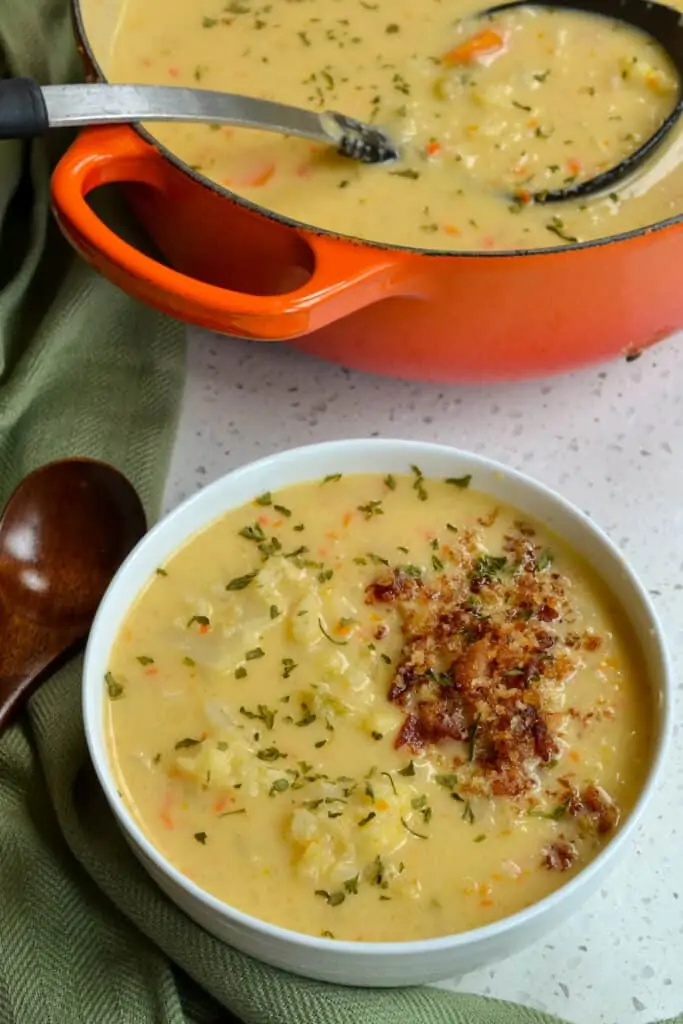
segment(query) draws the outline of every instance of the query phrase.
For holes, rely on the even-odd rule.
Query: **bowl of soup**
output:
[[[76,26],[91,79],[220,89],[288,102],[315,110],[336,109],[387,128],[402,148],[395,165],[363,166],[297,138],[210,125],[161,124],[86,130],[62,160],[53,178],[53,204],[63,231],[85,258],[120,287],[173,316],[227,334],[265,341],[287,340],[298,348],[349,366],[396,376],[438,380],[506,379],[559,372],[621,355],[630,359],[683,324],[683,299],[680,288],[683,136],[678,128],[631,179],[592,199],[546,204],[534,198],[599,173],[639,147],[673,109],[679,89],[676,73],[658,43],[639,29],[586,11],[525,7],[482,18],[475,0],[428,1],[418,10],[410,0],[354,0],[341,11],[338,0],[243,0],[75,0]],[[92,189],[120,181],[163,256],[163,261],[142,253],[111,231],[86,201]]]
[[[227,943],[269,964],[316,979],[353,985],[395,986],[439,980],[507,956],[564,920],[599,887],[628,844],[658,781],[670,729],[672,684],[664,640],[649,598],[615,546],[588,517],[537,482],[485,458],[426,443],[360,439],[287,451],[235,470],[192,497],[152,529],[124,564],[102,602],[88,642],[83,679],[84,720],[90,754],[107,800],[131,848],[164,892],[197,923]]]

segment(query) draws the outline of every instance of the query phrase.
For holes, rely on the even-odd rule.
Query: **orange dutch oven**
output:
[[[57,166],[52,181],[53,208],[63,232],[75,248],[98,271],[132,296],[178,319],[225,334],[267,342],[286,341],[301,350],[347,366],[392,376],[435,381],[487,381],[550,375],[622,356],[630,358],[683,326],[683,291],[679,269],[683,260],[683,217],[604,240],[549,250],[502,253],[441,252],[386,245],[347,238],[278,216],[201,177],[139,127],[119,126],[84,130]],[[164,263],[140,252],[109,229],[86,202],[89,192],[109,183],[124,184],[130,204],[163,255]],[[95,24],[103,5],[91,14],[76,0],[75,25],[90,80],[107,80],[97,56],[97,34],[107,39],[106,27]],[[112,0],[105,7],[112,16]]]

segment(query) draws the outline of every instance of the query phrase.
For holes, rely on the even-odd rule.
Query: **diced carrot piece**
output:
[[[389,805],[386,800],[381,799],[376,801],[375,805],[379,811],[383,811],[387,810]]]
[[[201,623],[197,631],[201,634],[207,634],[210,630],[210,626],[207,624]]]
[[[581,172],[582,168],[581,162],[574,158],[567,161],[567,167],[568,171],[572,174],[577,174]]]
[[[160,812],[160,819],[165,828],[170,829],[174,829],[174,822],[171,813],[174,802],[174,793],[171,787],[167,787],[162,802]]]
[[[261,525],[269,525],[270,520],[268,516],[264,514],[261,514],[258,518],[258,523]]]
[[[353,515],[350,511],[344,514],[342,521],[343,526],[347,527],[351,522]]]
[[[213,806],[214,811],[217,815],[224,811],[231,801],[231,798],[227,794],[223,794],[217,798]]]
[[[170,67],[168,70],[169,76],[173,78],[178,78],[180,73],[179,68],[175,67]]]
[[[426,148],[426,153],[428,157],[433,157],[438,155],[442,150],[442,146],[437,140],[433,140],[429,142]]]
[[[454,225],[450,224],[446,224],[443,229],[446,234],[453,236],[457,236],[461,235],[461,229]]]
[[[148,676],[152,676],[157,675],[159,671],[158,667],[154,666],[150,666],[144,670],[144,674]]]
[[[263,168],[252,177],[250,181],[245,181],[245,184],[255,187],[259,187],[265,185],[273,176],[275,172],[275,164],[271,164],[268,166]]]
[[[516,198],[523,204],[527,205],[531,202],[532,198],[531,194],[528,190],[524,189],[516,189],[515,194]]]
[[[451,65],[472,63],[488,55],[496,53],[504,48],[505,40],[499,33],[491,29],[487,28],[477,33],[442,56],[442,63]]]
[[[489,908],[493,906],[495,902],[491,899],[482,899],[480,905],[483,907]]]

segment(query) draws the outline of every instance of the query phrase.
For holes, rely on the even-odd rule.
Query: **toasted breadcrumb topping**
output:
[[[483,552],[476,532],[463,530],[453,543],[439,550],[443,569],[428,577],[404,567],[384,569],[366,590],[366,603],[393,606],[401,623],[403,643],[387,696],[405,715],[394,745],[417,753],[460,740],[453,758],[461,791],[488,797],[526,798],[533,807],[545,768],[555,766],[563,753],[562,727],[567,717],[576,716],[574,709],[566,706],[566,690],[587,652],[597,651],[602,641],[598,635],[576,633],[571,581],[552,569],[552,555],[535,542],[535,528],[518,522],[513,533],[506,534],[500,556]],[[615,803],[598,785],[588,785],[579,793],[567,779],[560,787],[557,817],[573,819],[574,828],[605,833],[615,828],[620,814]],[[543,864],[553,870],[567,870],[579,855],[574,843],[564,836],[543,852]]]

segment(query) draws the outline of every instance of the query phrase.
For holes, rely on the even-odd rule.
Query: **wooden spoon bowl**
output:
[[[101,598],[120,564],[146,531],[146,517],[136,490],[119,471],[104,463],[87,459],[70,459],[50,463],[32,472],[14,491],[0,518],[0,730],[40,683],[50,669],[85,640]]]

